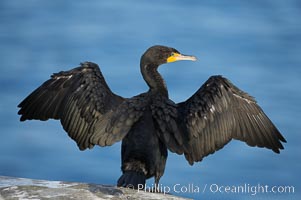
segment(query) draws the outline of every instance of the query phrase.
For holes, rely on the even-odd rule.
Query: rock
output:
[[[152,193],[141,191],[134,190],[126,188],[120,188],[115,186],[81,183],[57,181],[38,180],[23,178],[16,178],[12,177],[0,176],[0,200],[20,200],[31,199],[38,200],[42,199],[57,200],[70,200],[68,199],[77,200],[100,200],[104,199],[119,200],[134,200],[138,199],[159,200],[163,199],[170,200],[183,200],[185,199],[167,194]]]

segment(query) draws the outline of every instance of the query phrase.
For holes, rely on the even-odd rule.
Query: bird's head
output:
[[[146,52],[142,55],[141,59],[141,63],[143,62],[147,62],[143,64],[152,64],[156,66],[163,64],[177,61],[184,60],[196,61],[196,57],[194,56],[190,56],[181,54],[179,51],[173,48],[159,45],[155,45],[146,50]]]

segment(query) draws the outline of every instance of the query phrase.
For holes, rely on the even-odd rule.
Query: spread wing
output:
[[[131,127],[139,118],[142,114],[142,105],[136,102],[140,99],[136,97],[129,99],[125,99],[113,93],[106,83],[98,65],[90,62],[84,62],[81,66],[68,71],[63,71],[52,75],[50,79],[45,82],[38,88],[34,91],[19,104],[20,109],[18,113],[21,115],[20,121],[35,119],[40,120],[59,119],[63,127],[70,137],[77,142],[78,146],[81,150],[92,147],[97,144],[102,146],[111,145],[115,142],[121,140]]]
[[[265,147],[279,154],[279,149],[283,149],[281,142],[287,142],[271,121],[265,114],[252,97],[239,89],[226,79],[220,76],[211,76],[194,95],[184,102],[177,104],[177,115],[178,129],[181,129],[182,137],[178,137],[174,134],[168,134],[167,138],[183,138],[185,146],[177,145],[172,144],[163,139],[168,148],[176,152],[184,152],[186,158],[190,164],[197,161],[201,161],[203,157],[207,156],[224,147],[231,139],[235,139],[243,141],[252,146]]]

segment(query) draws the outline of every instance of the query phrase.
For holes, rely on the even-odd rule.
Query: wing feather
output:
[[[92,147],[97,144],[102,146],[111,145],[115,142],[121,140],[135,122],[142,116],[143,108],[147,104],[139,102],[143,100],[139,96],[129,99],[125,99],[113,93],[109,88],[97,64],[89,62],[84,62],[81,66],[68,71],[63,71],[53,74],[50,79],[46,81],[19,104],[20,109],[18,113],[21,115],[20,121],[35,119],[41,120],[56,119],[60,119],[62,126],[71,138],[76,141],[81,150]]]
[[[184,102],[177,104],[179,126],[182,127],[181,132],[182,135],[187,134],[188,138],[185,150],[179,146],[171,146],[167,144],[167,147],[177,152],[183,151],[187,160],[192,164],[197,161],[201,161],[205,157],[224,147],[227,143],[233,139],[241,140],[252,146],[265,147],[279,153],[283,147],[281,142],[287,142],[276,127],[257,104],[254,98],[239,89],[228,80],[220,76],[211,76],[194,95]],[[175,137],[175,134],[172,134],[168,137]]]

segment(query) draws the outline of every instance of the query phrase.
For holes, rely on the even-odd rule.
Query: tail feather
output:
[[[125,187],[135,189],[140,189],[144,188],[145,183],[146,181],[146,177],[144,173],[143,172],[129,171],[125,171],[121,177],[119,179],[117,183],[117,186],[120,187]]]

